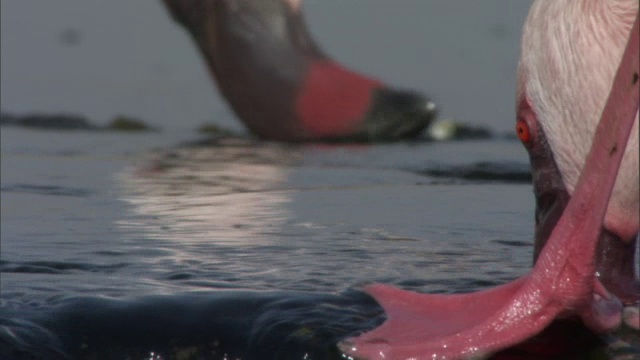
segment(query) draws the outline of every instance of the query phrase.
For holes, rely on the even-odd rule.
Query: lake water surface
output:
[[[525,274],[531,266],[534,203],[525,151],[516,140],[499,138],[482,141],[364,145],[281,145],[242,138],[202,141],[192,130],[205,121],[242,129],[213,88],[189,38],[171,21],[158,2],[59,0],[52,2],[2,0],[1,109],[12,113],[67,112],[82,114],[101,124],[119,113],[141,118],[164,131],[136,134],[95,131],[50,131],[5,127],[1,129],[0,359],[342,359],[335,342],[378,325],[385,319],[381,308],[358,288],[375,281],[417,291],[436,293],[468,292],[500,284]],[[308,0],[304,6],[313,34],[331,55],[348,65],[401,87],[414,88],[433,96],[443,116],[502,133],[513,129],[515,74],[521,25],[531,1],[486,0],[481,2],[404,0],[400,1]],[[622,333],[598,338],[571,323],[561,325],[527,346],[497,355],[502,359],[633,359],[640,356],[637,334]]]
[[[526,273],[531,265],[533,204],[526,154],[515,140],[339,146],[322,144],[291,146],[234,138],[187,144],[180,139],[193,139],[189,132],[134,134],[80,131],[62,132],[2,127],[2,138],[2,227],[0,353],[11,358],[84,358],[88,359],[155,358],[269,359],[340,358],[334,343],[345,337],[375,326],[385,318],[373,300],[356,289],[365,284],[379,281],[422,292],[445,293],[472,291],[507,282]],[[628,355],[634,348],[623,340],[614,350]]]

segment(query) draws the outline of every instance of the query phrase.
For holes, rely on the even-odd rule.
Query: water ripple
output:
[[[42,195],[64,196],[85,198],[94,194],[93,191],[86,189],[63,186],[47,185],[21,184],[14,184],[0,187],[0,191],[5,192],[24,193],[28,193]]]
[[[418,173],[433,177],[454,179],[478,182],[492,182],[515,183],[531,183],[532,179],[529,164],[512,162],[490,162],[482,161],[461,166],[459,165],[453,165],[441,164],[432,166]]]
[[[9,273],[45,274],[63,274],[78,271],[93,272],[112,273],[127,266],[127,264],[123,263],[103,265],[84,263],[60,262],[48,261],[16,262],[0,261],[0,272]]]

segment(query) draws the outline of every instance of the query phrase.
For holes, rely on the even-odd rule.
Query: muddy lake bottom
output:
[[[193,143],[193,134],[165,133],[124,134],[83,131],[48,131],[3,127],[1,134],[1,161],[0,359],[343,359],[335,343],[384,322],[384,312],[368,295],[358,290],[368,283],[386,283],[422,293],[454,293],[474,291],[502,284],[525,274],[531,267],[534,209],[526,152],[516,140],[501,139],[442,143],[426,142],[371,145],[283,145],[238,138]],[[570,321],[556,324],[539,339],[493,357],[499,359],[634,359],[640,357],[640,343],[636,333],[623,332],[597,337]]]

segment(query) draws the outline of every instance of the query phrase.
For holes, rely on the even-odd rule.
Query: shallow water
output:
[[[364,281],[411,281],[424,290],[451,291],[447,281],[467,277],[471,268],[485,268],[497,277],[489,282],[508,280],[525,272],[530,262],[531,196],[528,184],[502,184],[498,175],[495,182],[476,182],[424,175],[425,171],[481,162],[492,154],[493,161],[515,168],[526,161],[516,142],[494,142],[336,147],[319,145],[295,147],[233,139],[217,146],[176,148],[139,155],[106,142],[152,141],[155,135],[117,135],[65,133],[40,133],[3,127],[2,189],[4,297],[30,289],[31,295],[64,290],[70,292],[97,291],[119,296],[140,293],[213,288],[337,292]],[[83,276],[91,272],[90,284],[66,280],[57,284],[58,275]],[[493,270],[493,262],[506,255],[515,259],[509,267]],[[35,136],[46,142],[39,148],[23,142]],[[427,267],[440,272],[443,276],[424,280]],[[46,274],[24,283],[24,273]],[[429,288],[425,280],[441,285]]]
[[[321,144],[301,146],[280,145],[244,139],[230,139],[185,145],[184,140],[194,140],[188,133],[121,134],[98,132],[55,132],[3,127],[1,133],[2,177],[1,185],[2,247],[1,260],[0,355],[11,358],[154,358],[268,359],[341,358],[334,344],[343,338],[374,326],[384,320],[382,311],[371,298],[356,290],[365,283],[383,282],[422,292],[443,293],[471,291],[507,282],[527,272],[531,264],[533,217],[533,202],[526,155],[520,144],[513,140],[338,146]],[[598,339],[586,333],[588,354],[636,356],[640,350],[619,338]]]
[[[93,124],[106,122],[119,114],[141,118],[164,133],[129,134],[85,131],[57,132],[3,127],[1,133],[0,359],[271,359],[340,359],[335,342],[383,322],[383,311],[357,288],[372,281],[388,283],[417,291],[449,293],[476,290],[509,281],[527,272],[532,261],[533,205],[526,153],[516,141],[500,139],[486,141],[358,146],[313,145],[292,147],[239,139],[188,147],[182,142],[195,140],[191,129],[210,121],[239,130],[243,129],[213,87],[201,59],[187,35],[171,21],[159,2],[57,0],[40,2],[2,1],[1,110],[19,114],[69,112],[87,116]],[[346,65],[400,87],[419,90],[433,97],[442,116],[502,133],[511,130],[520,33],[530,0],[472,2],[405,0],[400,4],[378,1],[305,0],[305,13],[312,33],[327,53]],[[637,334],[620,333],[610,337],[593,337],[575,324],[560,324],[528,346],[498,355],[499,359],[632,359],[640,356]]]

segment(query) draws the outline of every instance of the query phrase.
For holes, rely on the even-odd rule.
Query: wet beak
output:
[[[538,204],[536,242],[538,258],[531,272],[523,277],[502,286],[475,293],[448,295],[418,294],[384,285],[373,285],[365,288],[384,308],[388,318],[380,327],[354,338],[348,339],[340,344],[341,350],[355,357],[385,359],[415,358],[450,359],[481,357],[522,342],[543,331],[554,319],[571,315],[578,316],[588,328],[597,331],[612,331],[623,322],[633,328],[640,329],[640,319],[636,307],[630,306],[629,312],[606,288],[619,280],[604,283],[608,277],[596,275],[600,270],[615,273],[627,274],[629,259],[633,259],[633,252],[625,252],[614,238],[607,240],[608,232],[603,230],[603,224],[616,179],[640,103],[640,86],[638,82],[640,22],[637,18],[594,137],[581,174],[569,201],[549,148],[537,126],[537,121],[526,99],[520,102],[517,126],[519,137],[528,148],[534,173],[534,190]],[[620,286],[625,292],[629,285],[632,294],[638,289],[632,274],[627,282],[622,281]],[[614,250],[610,255],[619,257],[609,261],[602,260],[602,246]]]
[[[403,139],[413,138],[421,134],[430,123],[434,120],[437,115],[437,108],[435,103],[424,95],[416,92],[399,90],[387,88],[383,88],[375,91],[372,95],[372,105],[365,117],[364,133],[367,141],[391,141]]]
[[[626,305],[636,304],[640,302],[640,285],[635,277],[635,273],[638,266],[635,254],[638,241],[623,241],[621,237],[603,227],[600,232],[595,260],[596,264],[596,276],[608,291],[616,296]],[[534,262],[537,260],[558,221],[562,215],[569,201],[570,197],[563,187],[552,189],[547,189],[536,194]],[[537,189],[545,186],[535,182],[534,188]],[[543,184],[557,183],[548,179]]]
[[[535,199],[536,199],[534,261],[536,261],[569,202],[570,196],[564,185],[562,178],[549,147],[543,130],[539,130],[536,142],[529,148]],[[602,227],[600,233],[596,254],[596,275],[606,289],[620,299],[623,303],[628,305],[638,303],[640,299],[640,287],[634,275],[638,266],[635,258],[637,241],[624,241],[612,231]]]

